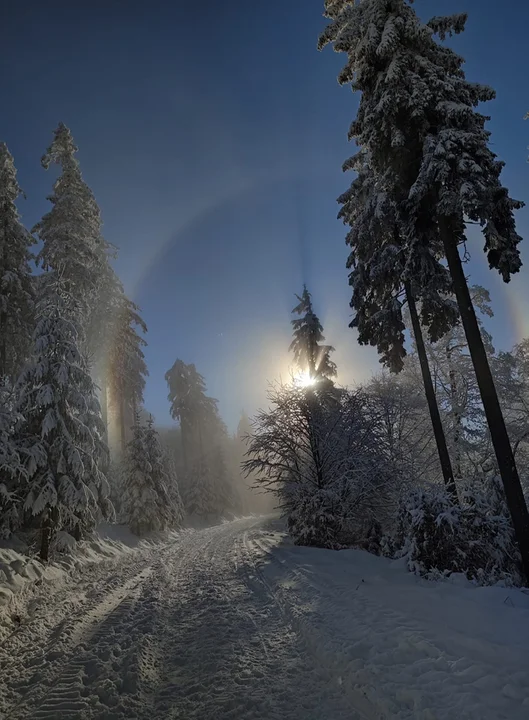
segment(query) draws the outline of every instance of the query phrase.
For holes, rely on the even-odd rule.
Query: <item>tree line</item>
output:
[[[445,492],[434,500],[423,495],[412,513],[400,513],[410,521],[407,533],[426,533],[435,547],[436,530],[457,514],[466,527],[467,547],[480,542],[470,531],[478,516],[485,528],[485,518],[504,517],[500,505],[506,503],[509,521],[502,525],[514,533],[512,547],[519,557],[524,578],[529,577],[529,516],[515,457],[526,436],[525,389],[517,395],[515,389],[525,385],[525,341],[510,354],[493,354],[490,337],[483,331],[474,306],[488,302],[485,291],[467,286],[463,262],[468,259],[466,229],[469,221],[481,227],[488,264],[507,282],[522,268],[514,212],[524,204],[512,198],[500,180],[503,164],[490,149],[487,117],[477,110],[479,104],[495,98],[492,88],[467,81],[463,68],[464,59],[444,43],[447,37],[464,32],[466,14],[421,21],[408,0],[325,0],[325,15],[329,22],[318,41],[320,50],[329,45],[347,57],[337,81],[360,93],[359,107],[348,133],[359,149],[342,166],[356,175],[350,186],[339,198],[339,217],[348,227],[346,239],[350,252],[347,262],[354,315],[350,326],[357,331],[359,343],[377,347],[381,363],[393,373],[416,372],[421,378]],[[352,493],[357,486],[349,449],[328,481],[333,492],[322,492],[321,443],[336,446],[335,429],[356,407],[358,429],[350,419],[338,434],[346,437],[361,430],[361,418],[378,426],[379,459],[389,462],[395,476],[410,479],[411,465],[403,476],[394,465],[394,451],[404,457],[403,436],[384,438],[381,414],[373,415],[370,393],[360,395],[320,388],[281,388],[272,394],[272,410],[257,417],[247,468],[260,469],[283,499],[291,523],[305,501],[312,510],[311,528],[350,527],[343,477]],[[316,470],[315,493],[290,499],[301,457]],[[405,393],[406,383],[385,377],[372,382],[384,394],[390,386],[401,402],[413,405],[413,393]],[[293,448],[291,434],[304,426],[308,446]],[[405,343],[406,318],[414,339],[413,358],[407,358]],[[490,502],[474,493],[470,500],[468,484],[471,475]],[[501,488],[482,479],[485,468],[501,477]],[[495,384],[505,378],[506,397],[503,409]],[[288,421],[294,423],[282,447],[273,445],[284,432]],[[372,480],[385,474],[375,464],[369,471]],[[315,324],[308,314],[306,328]],[[329,380],[333,373],[321,373]]]

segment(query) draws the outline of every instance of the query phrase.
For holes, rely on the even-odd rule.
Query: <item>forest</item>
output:
[[[21,194],[14,160],[5,143],[0,146],[0,533],[4,540],[21,535],[44,562],[90,536],[101,521],[126,525],[138,536],[191,525],[208,525],[254,513],[281,511],[295,544],[335,549],[359,547],[379,555],[405,558],[410,571],[433,578],[458,572],[479,584],[526,584],[529,573],[529,515],[527,509],[529,446],[529,337],[507,351],[497,351],[486,321],[494,314],[488,290],[467,280],[467,226],[481,227],[488,266],[507,283],[522,265],[514,212],[524,205],[511,197],[501,181],[502,161],[494,154],[481,105],[495,98],[492,88],[466,80],[462,58],[443,41],[464,31],[466,16],[436,17],[424,24],[407,2],[327,0],[319,49],[329,46],[346,57],[338,81],[361,95],[349,132],[357,147],[342,167],[355,176],[338,200],[340,220],[345,224],[352,312],[351,339],[376,348],[383,367],[368,381],[344,388],[307,285],[302,288],[293,310],[290,381],[270,380],[268,407],[242,414],[237,432],[231,433],[192,358],[176,359],[165,374],[173,428],[158,426],[144,403],[146,327],[139,307],[128,295],[113,266],[119,249],[103,236],[101,213],[94,194],[83,179],[72,132],[60,122],[42,159],[42,168],[58,170],[46,212],[33,228],[24,227],[17,205]]]

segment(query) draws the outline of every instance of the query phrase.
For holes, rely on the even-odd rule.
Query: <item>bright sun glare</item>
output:
[[[296,375],[294,379],[296,384],[302,388],[312,386],[315,382],[314,378],[310,375],[308,371],[301,371]]]

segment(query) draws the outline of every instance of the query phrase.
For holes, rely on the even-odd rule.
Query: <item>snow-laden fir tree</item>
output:
[[[183,501],[180,490],[177,469],[173,457],[168,453],[166,449],[162,448],[163,457],[164,461],[167,480],[167,487],[170,500],[173,510],[173,519],[174,527],[180,527],[183,523],[185,514]]]
[[[23,495],[26,478],[25,469],[21,460],[19,452],[14,440],[14,428],[17,419],[13,411],[13,400],[7,388],[0,387],[0,538],[6,539],[19,528],[23,520],[21,511],[23,500]]]
[[[15,435],[23,456],[28,479],[24,504],[24,512],[39,519],[42,529],[41,548],[40,553],[43,560],[48,558],[50,540],[57,529],[63,529],[77,536],[93,528],[100,516],[111,514],[108,483],[102,470],[107,460],[107,448],[102,440],[103,428],[95,386],[90,376],[84,356],[80,351],[81,333],[74,319],[75,300],[69,295],[60,278],[54,273],[49,275],[42,294],[37,305],[37,322],[34,334],[32,355],[16,385],[17,399],[15,409],[20,417],[15,429]]]
[[[186,364],[178,358],[165,376],[168,385],[171,416],[180,423],[183,464],[187,472],[194,465],[195,455],[205,453],[205,425],[217,412],[217,401],[206,395],[206,384],[204,378],[196,369],[195,364]]]
[[[29,262],[33,256],[29,248],[35,243],[32,236],[21,223],[15,202],[22,192],[18,184],[13,158],[5,144],[0,142],[0,381],[4,384],[14,382],[28,355],[34,324],[34,292]]]
[[[480,223],[485,237],[485,249],[490,267],[498,270],[506,283],[521,267],[513,211],[521,204],[511,199],[500,181],[502,165],[488,146],[490,133],[485,128],[487,117],[476,111],[477,104],[494,98],[492,89],[465,80],[462,57],[435,40],[463,30],[466,18],[463,14],[421,22],[408,0],[364,0],[358,4],[348,0],[325,0],[326,15],[331,21],[320,39],[320,47],[332,41],[336,51],[347,53],[347,62],[338,79],[362,92],[357,116],[349,131],[362,149],[345,167],[366,171],[368,182],[362,203],[377,209],[373,215],[389,230],[395,228],[399,239],[386,258],[400,254],[404,282],[412,284],[414,297],[424,304],[435,285],[431,269],[445,256],[465,332],[526,574],[529,578],[529,518],[510,443],[459,254],[459,247],[465,240],[465,219]],[[432,335],[445,316],[442,302],[435,313],[422,319]],[[358,204],[353,202],[354,209],[350,225],[358,224]],[[350,222],[345,209],[344,221]],[[344,204],[352,198],[346,194]]]
[[[121,500],[122,518],[130,528],[132,532],[140,536],[150,531],[163,529],[164,525],[162,518],[160,518],[157,492],[151,480],[151,466],[147,456],[145,444],[145,427],[140,424],[137,417],[132,430],[132,437],[127,445],[122,477]]]
[[[338,199],[343,205],[339,215],[351,227],[346,240],[352,249],[346,266],[350,269],[349,281],[354,291],[350,306],[356,311],[350,326],[357,329],[360,344],[376,345],[381,360],[392,372],[401,372],[405,358],[403,306],[407,303],[420,365],[423,384],[444,481],[451,494],[456,497],[454,476],[426,352],[421,320],[428,325],[430,338],[438,339],[457,322],[457,309],[449,294],[451,282],[447,268],[437,260],[419,251],[417,255],[417,265],[422,268],[424,283],[419,315],[416,300],[417,290],[414,283],[405,279],[406,262],[405,245],[399,232],[395,205],[378,189],[374,173],[367,163],[367,153],[359,153],[353,164],[358,173],[349,190]],[[350,168],[347,162],[343,169]]]
[[[60,270],[65,291],[72,297],[81,316],[80,320],[84,333],[83,350],[91,363],[95,361],[101,344],[101,334],[108,317],[106,305],[108,289],[106,285],[109,278],[109,260],[112,250],[101,234],[101,218],[100,211],[92,191],[84,181],[76,155],[78,149],[68,128],[61,122],[54,133],[54,139],[41,160],[45,169],[57,164],[61,171],[53,187],[53,193],[49,198],[53,206],[32,229],[43,243],[37,259],[44,269]]]
[[[152,416],[149,416],[144,436],[145,454],[150,467],[150,480],[156,493],[160,524],[164,527],[178,528],[182,521],[182,507],[175,476],[170,478],[168,461],[163,450],[156,430]]]
[[[332,346],[323,344],[325,339],[321,323],[313,308],[311,296],[305,284],[301,296],[297,295],[298,303],[291,313],[299,316],[291,321],[293,328],[293,339],[288,350],[293,352],[295,362],[300,371],[307,374],[311,380],[327,379],[336,376],[336,365],[329,357],[334,350]]]
[[[147,343],[140,333],[147,333],[147,327],[140,315],[138,306],[128,299],[122,290],[116,300],[116,305],[109,333],[109,345],[104,375],[114,409],[119,419],[121,452],[124,453],[127,442],[127,429],[132,425],[136,412],[142,403],[146,377],[148,373],[143,350]]]

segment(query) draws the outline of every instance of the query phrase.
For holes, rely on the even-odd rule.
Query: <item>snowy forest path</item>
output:
[[[30,623],[0,647],[0,718],[12,720],[83,719],[100,720],[195,718],[266,720],[318,720],[325,716],[337,720],[373,720],[378,716],[356,712],[341,683],[312,653],[273,591],[261,578],[247,542],[248,534],[260,533],[263,519],[249,518],[201,530],[185,532],[170,542],[139,551],[110,569],[102,569],[65,590],[41,595],[39,611]]]

